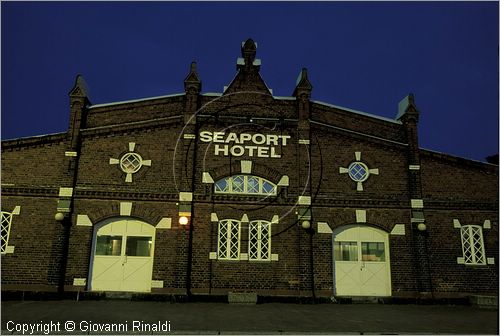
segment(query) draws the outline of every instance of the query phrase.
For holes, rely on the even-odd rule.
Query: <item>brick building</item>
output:
[[[81,75],[70,92],[70,120],[68,132],[2,141],[2,291],[111,291],[223,295],[236,290],[264,296],[319,297],[365,296],[388,297],[461,297],[474,294],[498,295],[498,166],[456,157],[419,148],[417,133],[419,112],[412,94],[401,100],[396,118],[389,119],[310,99],[312,86],[303,68],[291,97],[275,97],[260,76],[255,42],[248,40],[241,45],[242,57],[237,60],[237,74],[222,93],[203,93],[194,62],[184,82],[185,93],[129,101],[92,105]]]

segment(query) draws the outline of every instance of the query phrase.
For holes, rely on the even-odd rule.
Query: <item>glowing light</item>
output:
[[[310,227],[310,222],[308,221],[303,221],[302,224],[302,228],[305,229],[309,229]]]
[[[179,218],[179,224],[182,225],[187,225],[189,221],[188,217],[184,216],[180,217]]]

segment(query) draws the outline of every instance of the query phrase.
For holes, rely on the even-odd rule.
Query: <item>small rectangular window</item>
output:
[[[385,261],[385,252],[384,243],[382,242],[363,242],[361,243],[362,251],[362,261]]]
[[[335,242],[334,245],[334,255],[335,261],[357,261],[358,259],[358,247],[356,242]]]
[[[126,256],[150,256],[151,250],[152,241],[152,237],[135,237],[131,236],[127,237],[126,246]]]
[[[95,255],[117,256],[121,255],[122,236],[107,236],[103,235],[101,236],[97,236],[96,247]]]

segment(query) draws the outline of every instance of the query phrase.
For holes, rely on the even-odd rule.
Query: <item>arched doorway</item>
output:
[[[342,296],[391,296],[391,285],[389,251],[388,234],[380,229],[364,225],[348,225],[336,229],[333,233],[333,243],[334,281],[335,295]]]
[[[92,245],[91,273],[90,289],[94,291],[116,291],[147,292],[151,291],[152,272],[154,249],[155,227],[145,222],[131,218],[113,218],[96,225]]]

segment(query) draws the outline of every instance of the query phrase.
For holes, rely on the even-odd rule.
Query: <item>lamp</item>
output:
[[[303,229],[309,229],[311,226],[310,222],[306,220],[301,223],[303,224],[301,224]]]
[[[189,221],[188,217],[186,216],[183,216],[179,217],[179,224],[182,225],[187,225]]]
[[[60,212],[57,212],[54,217],[56,221],[60,222],[64,220],[65,216],[64,213]]]

